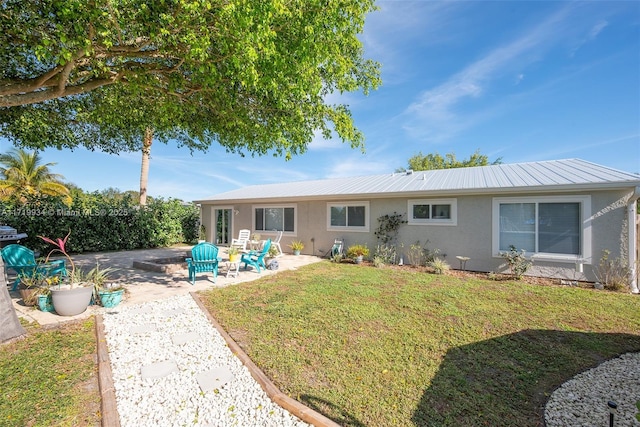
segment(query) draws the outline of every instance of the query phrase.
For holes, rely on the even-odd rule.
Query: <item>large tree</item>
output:
[[[50,171],[50,167],[56,163],[49,163],[43,164],[41,158],[37,152],[27,152],[21,149],[13,149],[8,152],[0,155],[0,200],[24,204],[33,197],[48,196],[60,197],[67,204],[71,203],[70,191],[63,181],[63,176]]]
[[[154,138],[162,142],[175,141],[192,149],[206,150],[214,141],[233,152],[291,156],[303,152],[317,131],[328,137],[332,131],[354,147],[363,147],[363,135],[355,128],[347,105],[329,105],[326,98],[333,93],[360,90],[366,93],[379,85],[379,64],[363,58],[363,47],[357,36],[363,27],[366,14],[374,9],[373,0],[349,0],[330,2],[322,0],[261,1],[223,0],[194,0],[151,2],[136,0],[86,2],[82,1],[14,1],[5,1],[0,16],[0,134],[17,144],[35,148],[84,146],[109,152],[140,151],[146,127],[154,129]]]
[[[433,153],[424,155],[420,152],[408,159],[408,169],[416,171],[440,169],[461,168],[465,167],[482,166],[501,164],[503,158],[499,158],[490,163],[488,156],[481,154],[479,150],[474,153],[468,159],[458,160],[454,152],[447,153],[444,157],[438,153]]]
[[[358,37],[367,14],[375,9],[374,0],[179,0],[152,1],[140,0],[6,0],[0,3],[0,134],[17,146],[41,149],[46,147],[73,148],[80,146],[112,153],[142,151],[145,129],[154,129],[154,139],[165,143],[173,141],[190,149],[206,150],[215,142],[230,152],[292,156],[304,152],[317,131],[327,138],[333,133],[354,148],[364,148],[364,136],[355,128],[348,105],[328,103],[331,94],[361,90],[364,94],[380,85],[378,64],[363,57],[363,46]],[[0,342],[8,336],[2,328]]]

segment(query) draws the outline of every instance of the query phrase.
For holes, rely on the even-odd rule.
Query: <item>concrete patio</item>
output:
[[[219,274],[214,284],[212,273],[199,273],[195,285],[189,281],[186,267],[168,273],[149,271],[133,267],[133,261],[148,261],[167,258],[188,257],[192,246],[177,246],[168,248],[97,253],[74,255],[73,259],[77,267],[88,269],[99,263],[101,268],[114,268],[118,270],[111,275],[113,282],[124,285],[127,290],[122,305],[133,305],[217,287],[222,287],[258,279],[285,270],[294,270],[301,266],[321,261],[319,257],[304,255],[297,256],[285,254],[278,257],[279,270],[263,270],[260,274],[251,268],[245,270],[241,267],[237,277],[225,277],[227,265],[224,261],[220,263]],[[49,325],[84,318],[103,313],[107,309],[97,306],[90,306],[83,314],[67,317],[41,311],[36,308],[23,305],[19,291],[10,291],[13,304],[19,316],[42,325]],[[220,255],[223,259],[228,259],[225,248],[220,248]],[[9,284],[15,276],[9,275]]]

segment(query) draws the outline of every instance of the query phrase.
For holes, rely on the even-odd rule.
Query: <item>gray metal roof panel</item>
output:
[[[528,188],[535,189],[549,188],[549,190],[570,186],[605,187],[614,185],[633,186],[640,185],[640,176],[578,159],[559,160],[512,164],[505,164],[466,168],[450,169],[351,177],[272,184],[254,185],[218,194],[198,202],[235,200],[284,199],[322,197],[382,195],[387,194],[430,192],[452,192],[489,191],[493,190],[497,192]]]

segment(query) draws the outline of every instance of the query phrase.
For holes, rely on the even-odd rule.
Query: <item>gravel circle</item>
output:
[[[617,409],[614,413],[614,426],[640,426],[640,422],[634,416],[640,411],[636,406],[636,402],[640,401],[640,353],[628,353],[605,362],[594,368],[579,374],[559,387],[550,397],[545,407],[545,420],[547,427],[609,426],[609,414],[608,402],[613,400],[617,405]]]
[[[284,426],[298,427],[309,426],[273,402],[253,378],[248,370],[230,350],[221,335],[211,324],[190,295],[183,295],[157,301],[108,310],[103,314],[106,339],[111,365],[118,412],[122,427],[157,426]],[[199,380],[214,370],[224,378],[214,378],[215,388],[203,392]]]

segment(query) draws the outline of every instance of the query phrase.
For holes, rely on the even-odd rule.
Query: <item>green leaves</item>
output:
[[[361,90],[365,93],[379,85],[379,64],[363,58],[362,45],[357,36],[362,31],[365,15],[375,9],[372,0],[326,2],[318,0],[222,1],[185,0],[178,2],[148,2],[140,0],[122,0],[117,5],[76,2],[7,1],[0,21],[0,60],[3,88],[0,92],[0,134],[16,144],[32,148],[81,146],[112,152],[138,150],[144,127],[151,126],[161,141],[174,140],[190,149],[206,150],[214,141],[234,153],[293,155],[304,152],[317,131],[328,137],[333,133],[353,147],[363,147],[364,136],[357,130],[347,105],[326,105],[324,98],[329,93]],[[66,89],[60,94],[56,90],[61,78]]]

